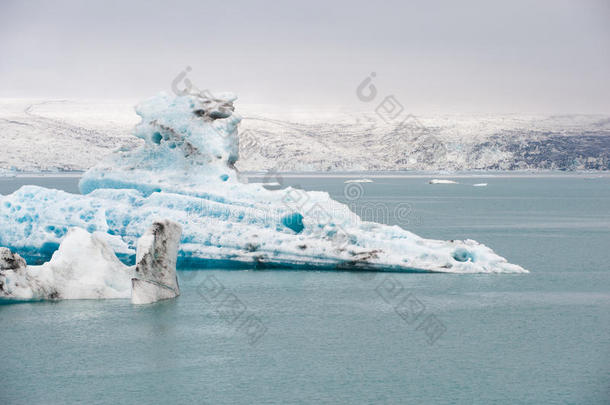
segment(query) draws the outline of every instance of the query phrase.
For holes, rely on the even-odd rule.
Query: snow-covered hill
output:
[[[515,169],[610,170],[610,117],[595,115],[532,116],[514,115],[468,115],[408,116],[404,122],[387,123],[374,112],[350,112],[343,110],[290,109],[266,106],[240,106],[238,102],[236,111],[245,118],[240,125],[240,159],[236,166],[241,170],[262,170],[273,168],[282,171],[301,171],[438,170]],[[130,134],[138,119],[133,110],[134,101],[38,100],[2,99],[0,106],[0,171],[51,171],[86,170],[117,148],[131,149],[140,142]]]
[[[68,171],[85,170],[94,165],[113,150],[119,147],[132,148],[138,144],[138,140],[129,134],[133,127],[139,120],[133,110],[134,103],[99,102],[52,100],[0,99],[0,141],[2,145],[0,152],[0,169],[22,171]]]

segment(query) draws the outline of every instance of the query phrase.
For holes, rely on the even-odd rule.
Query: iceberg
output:
[[[137,241],[145,232],[149,224],[159,218],[167,218],[181,225],[182,231],[177,257],[178,268],[281,268],[426,272],[475,273],[527,272],[522,267],[510,263],[487,247],[472,240],[446,241],[425,239],[399,227],[363,221],[345,205],[331,199],[327,192],[308,192],[290,187],[274,191],[262,184],[243,182],[235,166],[241,150],[263,140],[251,140],[245,145],[239,143],[238,126],[241,118],[234,110],[235,95],[228,93],[211,95],[187,94],[175,97],[162,93],[139,104],[135,110],[141,119],[133,134],[144,141],[142,145],[127,151],[119,151],[85,173],[80,182],[81,195],[33,186],[25,186],[10,195],[0,197],[0,246],[6,246],[29,261],[43,262],[51,256],[70,228],[79,227],[90,233],[104,234],[108,244],[125,264],[133,264],[136,260]]]
[[[131,298],[133,304],[146,304],[175,297],[180,294],[176,273],[176,259],[181,231],[180,224],[167,220],[154,222],[138,242],[138,261],[135,268],[127,266],[120,262],[108,241],[108,235],[100,232],[90,233],[80,228],[71,228],[52,257],[50,261],[40,266],[27,266],[26,261],[17,254],[4,247],[0,248],[0,299],[20,300],[100,299]]]
[[[431,179],[429,182],[429,184],[459,184],[455,181],[446,179]]]
[[[106,234],[98,232],[91,234],[80,228],[73,228],[68,231],[59,248],[52,256],[50,261],[40,266],[26,266],[26,262],[16,254],[12,254],[9,249],[5,248],[0,249],[0,255],[4,257],[13,255],[13,263],[19,263],[13,266],[0,265],[0,297],[21,300],[95,299],[106,298],[127,298],[131,295],[129,267],[121,263],[110,246],[106,241]]]

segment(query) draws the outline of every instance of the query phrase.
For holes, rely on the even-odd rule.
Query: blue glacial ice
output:
[[[233,107],[234,95],[228,93],[207,97],[196,95],[171,96],[163,93],[141,103],[135,110],[141,119],[133,134],[144,140],[144,145],[129,151],[119,151],[104,162],[86,172],[80,183],[82,196],[35,186],[25,186],[10,195],[0,197],[0,244],[18,253],[31,263],[47,261],[71,227],[105,234],[110,246],[125,263],[133,264],[137,240],[153,221],[167,218],[179,223],[183,230],[178,259],[178,268],[283,268],[481,273],[527,272],[522,267],[509,263],[489,248],[472,240],[448,241],[424,239],[402,228],[363,221],[345,205],[331,199],[327,192],[307,192],[292,188],[269,190],[261,184],[246,184],[234,167],[239,151],[238,125],[241,119]]]

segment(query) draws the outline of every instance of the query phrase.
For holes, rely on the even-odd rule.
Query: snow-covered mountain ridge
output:
[[[236,166],[243,171],[255,171],[273,168],[284,171],[483,170],[610,170],[610,115],[458,115],[410,116],[403,122],[386,122],[374,112],[353,112],[342,110],[293,109],[265,106],[239,106],[244,118],[240,126],[240,158]],[[87,170],[117,148],[128,151],[141,143],[131,134],[138,120],[131,101],[44,100],[2,99],[0,103],[0,171],[66,171]]]

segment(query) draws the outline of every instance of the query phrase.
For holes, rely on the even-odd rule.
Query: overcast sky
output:
[[[0,0],[0,97],[107,98],[143,98],[164,90],[169,91],[171,80],[189,65],[192,69],[188,77],[198,87],[237,92],[242,102],[296,105],[343,105],[361,108],[364,104],[356,96],[356,87],[372,72],[377,73],[373,83],[381,95],[392,94],[413,113],[452,112],[610,113],[610,0],[552,1],[328,1],[137,1],[48,1]]]

